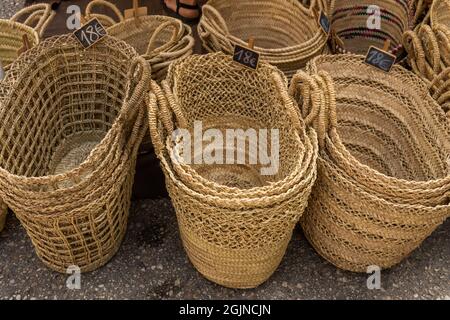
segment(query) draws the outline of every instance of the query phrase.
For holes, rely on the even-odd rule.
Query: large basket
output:
[[[162,82],[162,89],[153,83],[149,103],[150,128],[152,139],[166,177],[166,183],[176,211],[182,240],[187,253],[194,266],[207,278],[224,286],[236,288],[248,288],[257,286],[267,280],[277,267],[283,257],[294,227],[303,212],[316,176],[317,140],[314,130],[305,130],[305,126],[298,116],[295,103],[287,94],[286,80],[277,69],[265,63],[261,63],[257,71],[249,70],[233,62],[232,58],[221,53],[193,56],[173,64],[166,80]],[[179,146],[176,142],[183,137],[178,130],[172,135],[173,129],[183,129],[185,133],[194,131],[196,121],[201,121],[206,132],[212,129],[222,133],[227,129],[242,129],[245,133],[249,129],[279,129],[279,170],[268,176],[261,174],[261,165],[253,164],[248,160],[244,163],[223,165],[218,162],[207,164],[203,162],[189,165],[173,155]],[[244,152],[247,160],[256,155],[251,147],[240,149],[236,146],[232,152]],[[291,188],[285,188],[282,184],[291,184],[290,179],[297,181]],[[298,175],[292,176],[290,171],[295,171]],[[182,154],[189,149],[184,148]]]
[[[255,41],[255,50],[260,53],[261,59],[280,68],[289,79],[298,69],[305,67],[307,61],[317,55],[329,52],[327,43],[328,37],[319,25],[317,14],[321,8],[326,12],[332,11],[321,1],[313,0],[311,5],[308,9],[296,0],[261,0],[257,1],[245,0],[239,1],[211,0],[202,8],[203,13],[198,27],[199,35],[202,41],[204,48],[210,52],[221,51],[232,55],[235,45],[247,46],[249,38],[254,37]]]
[[[333,33],[334,53],[349,53],[365,55],[371,45],[382,49],[386,40],[390,40],[390,46],[387,50],[399,57],[403,51],[402,38],[404,32],[411,29],[413,22],[411,5],[409,0],[338,0],[335,4],[331,22]],[[374,11],[370,11],[375,6],[380,9],[381,19],[381,28],[377,29],[368,24],[368,20],[375,15]]]
[[[0,83],[1,108],[0,115],[0,196],[15,213],[31,239],[38,255],[47,266],[59,272],[65,272],[70,265],[77,265],[83,272],[94,270],[104,264],[117,252],[126,230],[137,151],[146,130],[144,95],[148,90],[150,75],[148,63],[124,42],[108,36],[88,49],[84,49],[72,34],[48,39],[26,53],[13,63],[4,81]]]
[[[388,268],[398,263],[407,256],[450,215],[448,196],[450,188],[450,128],[443,112],[429,94],[426,84],[413,74],[401,67],[395,66],[388,74],[365,64],[362,57],[354,55],[316,57],[308,66],[309,74],[300,71],[293,79],[291,90],[292,95],[310,93],[311,99],[301,99],[303,114],[315,117],[314,126],[318,132],[321,149],[318,165],[318,178],[306,212],[301,221],[306,236],[315,249],[326,259],[340,268],[363,273],[371,265]]]
[[[193,53],[194,41],[191,28],[177,19],[165,16],[155,15],[144,16],[137,19],[133,18],[125,19],[121,12],[115,5],[110,2],[102,0],[93,0],[88,5],[86,9],[85,18],[90,19],[96,16],[107,28],[108,34],[123,40],[136,49],[137,52],[141,55],[149,62],[152,69],[152,78],[159,82],[165,78],[168,67],[172,62],[184,57],[187,57]],[[112,18],[104,14],[93,13],[97,7],[104,7],[108,8],[114,13],[116,17]]]
[[[32,47],[38,44],[49,23],[51,22],[55,14],[55,13],[49,4],[37,4],[25,8],[16,13],[10,20],[0,19],[0,61],[5,69],[18,57],[18,51],[24,46],[23,37],[26,34],[30,45]]]

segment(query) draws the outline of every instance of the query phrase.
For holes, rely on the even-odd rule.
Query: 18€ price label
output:
[[[396,56],[390,53],[372,46],[369,49],[365,59],[365,63],[366,63],[373,66],[386,72],[389,72],[395,63],[396,59]]]
[[[97,42],[101,40],[107,33],[102,25],[96,17],[87,23],[82,27],[74,32],[74,34],[78,41],[82,44],[85,49],[93,45]]]
[[[256,52],[248,48],[243,47],[236,44],[235,48],[233,58],[234,61],[239,63],[243,65],[248,68],[254,69],[255,71],[258,67],[259,61],[259,53]]]

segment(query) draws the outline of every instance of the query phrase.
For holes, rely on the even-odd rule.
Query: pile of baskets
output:
[[[365,0],[361,1],[347,0],[336,1],[332,15],[332,19],[331,24],[333,32],[333,51],[336,53],[349,53],[366,55],[370,46],[374,46],[382,49],[386,40],[390,43],[388,50],[391,53],[400,58],[403,51],[402,39],[403,33],[411,29],[413,24],[412,15],[412,8],[409,0]],[[376,23],[379,19],[379,25]]]
[[[18,57],[20,51],[24,45],[28,45],[32,47],[38,44],[49,23],[53,20],[54,14],[49,4],[37,4],[23,9],[16,13],[10,20],[0,19],[0,65],[3,70],[4,71],[8,69],[10,64]],[[0,200],[0,233],[2,230],[6,221],[7,208]],[[24,43],[24,37],[26,37],[27,44]]]
[[[408,61],[413,71],[424,79],[429,84],[432,95],[444,109],[446,112],[450,112],[450,11],[450,0],[433,1],[429,11],[423,22],[416,27],[414,31],[408,31],[404,36],[404,43],[408,53]]]
[[[311,120],[317,132],[321,149],[318,165],[318,177],[306,213],[301,220],[301,224],[309,241],[323,257],[340,268],[358,272],[366,272],[368,266],[375,265],[386,269],[396,264],[406,257],[450,215],[450,208],[448,196],[450,189],[450,126],[444,114],[429,94],[427,86],[419,77],[399,66],[394,66],[390,73],[380,71],[364,63],[363,57],[354,55],[318,56],[308,66],[308,73],[300,72],[294,77],[290,88],[293,95],[301,95],[300,101],[303,115]]]
[[[306,130],[303,121],[299,119],[296,103],[288,96],[286,79],[277,69],[265,63],[261,63],[257,71],[249,70],[233,62],[232,58],[220,53],[193,56],[171,65],[167,79],[162,82],[162,89],[153,83],[149,103],[150,128],[152,139],[166,177],[167,186],[176,211],[183,244],[192,263],[205,277],[224,286],[238,288],[254,287],[267,280],[277,267],[283,257],[295,225],[303,212],[316,177],[317,139],[314,130]],[[228,130],[238,130],[231,144],[215,141],[215,151],[210,150],[213,137],[203,138],[203,131],[196,127],[201,122],[206,137],[210,134],[229,137]],[[265,149],[269,154],[279,154],[279,167],[272,171],[267,167],[268,163],[260,151]],[[259,133],[258,146],[253,145],[246,140],[252,131]]]
[[[30,237],[40,259],[49,267],[60,272],[66,272],[67,268],[74,265],[84,272],[94,270],[108,261],[118,249],[126,230],[137,152],[142,139],[148,127],[145,118],[145,97],[150,81],[150,69],[147,62],[131,47],[121,41],[108,36],[87,50],[70,34],[64,36],[49,38],[23,54],[10,66],[5,78],[0,84],[0,197],[13,210]]]
[[[331,1],[330,9],[323,1],[312,0],[308,8],[304,6],[297,0],[262,0],[258,1],[246,0],[239,1],[211,0],[202,9],[203,13],[198,27],[199,35],[206,50],[210,52],[221,51],[232,55],[235,45],[247,46],[249,38],[255,38],[255,49],[264,61],[276,66],[289,78],[299,69],[303,68],[312,57],[329,52],[328,45],[328,36],[321,28],[318,21],[318,12],[323,9],[326,13],[331,11],[335,1]]]
[[[194,41],[191,28],[177,19],[165,16],[153,15],[134,17],[126,19],[117,7],[110,2],[103,0],[93,0],[88,5],[86,9],[85,16],[86,21],[96,17],[107,29],[108,34],[117,38],[123,40],[136,49],[136,51],[148,61],[152,69],[152,79],[159,81],[164,79],[166,75],[168,67],[171,63],[179,59],[193,54]],[[110,9],[117,16],[113,18],[107,15],[93,12],[101,7]]]

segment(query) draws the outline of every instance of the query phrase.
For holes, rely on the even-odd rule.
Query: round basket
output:
[[[30,237],[40,259],[51,269],[65,273],[69,266],[78,266],[82,272],[91,271],[105,264],[118,250],[126,230],[137,151],[146,130],[144,95],[148,90],[150,75],[148,63],[124,42],[108,36],[87,49],[83,48],[72,34],[49,38],[19,57],[11,66],[4,80],[0,84],[1,102],[0,117],[0,196],[15,213]]]
[[[108,34],[123,40],[133,47],[141,55],[149,62],[152,69],[152,78],[158,82],[162,80],[166,77],[168,66],[173,62],[181,58],[189,56],[193,53],[194,41],[191,28],[187,25],[183,24],[180,20],[166,16],[152,15],[126,19],[115,5],[110,2],[103,0],[94,0],[89,3],[86,9],[85,18],[90,19],[96,16],[107,28]],[[94,13],[95,9],[99,7],[105,7],[110,9],[117,17],[113,18],[103,14]]]
[[[303,68],[308,60],[317,55],[329,52],[327,43],[328,37],[319,25],[317,12],[321,9],[327,12],[332,9],[326,8],[322,1],[312,1],[311,7],[307,8],[296,0],[264,0],[254,1],[246,0],[238,1],[210,0],[202,9],[203,13],[198,26],[199,35],[206,50],[210,52],[222,51],[228,54],[233,54],[235,45],[247,46],[249,38],[255,38],[255,46],[254,50],[258,52],[263,60],[278,67],[289,78],[299,69]]]
[[[55,14],[50,5],[48,4],[37,4],[25,8],[16,13],[10,20],[4,19],[0,19],[0,60],[5,70],[18,56],[18,51],[24,46],[23,37],[27,36],[30,46],[32,47],[38,44],[49,23],[51,22]],[[22,23],[18,21],[24,21]]]
[[[200,273],[212,281],[228,287],[239,288],[255,287],[267,280],[279,265],[284,254],[294,227],[305,208],[316,174],[317,138],[314,130],[306,130],[303,122],[298,116],[297,107],[287,93],[286,81],[277,69],[265,63],[261,63],[257,71],[249,70],[233,62],[232,58],[221,53],[202,55],[195,55],[173,64],[161,88],[153,82],[149,102],[149,120],[152,139],[166,177],[166,183],[176,211],[182,240],[190,260]],[[228,144],[217,147],[215,155],[231,150],[235,161],[241,153],[247,160],[242,162],[217,159],[210,163],[205,156],[201,162],[197,161],[195,146],[191,153],[193,162],[176,156],[176,150],[183,157],[190,149],[186,139],[199,133],[195,126],[198,121],[202,123],[205,134],[211,132],[223,134],[229,130],[240,129],[244,132],[278,129],[279,144],[279,169],[266,176],[263,172],[261,162],[252,163],[250,159],[260,156],[252,147],[242,148]],[[292,183],[288,179],[297,181],[291,189],[282,185]],[[271,184],[278,187],[278,193],[270,189]],[[289,170],[297,172],[297,176],[292,176]],[[269,191],[265,196],[260,190]],[[274,153],[278,149],[270,148]]]
[[[311,197],[306,214],[302,217],[301,224],[310,243],[324,258],[342,269],[359,272],[366,272],[368,266],[374,265],[387,269],[405,258],[449,216],[448,193],[450,189],[450,127],[444,114],[429,94],[426,84],[413,74],[401,67],[395,66],[388,74],[365,64],[362,57],[354,55],[318,56],[308,66],[308,73],[300,72],[292,79],[291,92],[294,96],[310,94],[308,100],[297,98],[301,103],[303,115],[316,115],[312,122],[318,133],[321,150],[318,162],[318,178]]]
[[[383,48],[386,40],[390,40],[390,46],[388,51],[399,57],[403,51],[402,40],[403,33],[412,28],[412,21],[411,6],[408,0],[374,0],[366,1],[342,0],[336,2],[333,13],[331,22],[333,33],[334,53],[349,53],[365,55],[371,46]],[[376,22],[378,17],[380,21],[379,29]]]

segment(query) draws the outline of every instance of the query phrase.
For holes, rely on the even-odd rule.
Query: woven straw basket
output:
[[[29,41],[30,46],[32,47],[38,44],[49,23],[51,22],[55,14],[50,5],[48,4],[37,4],[25,8],[16,13],[10,20],[0,19],[0,60],[4,69],[17,58],[19,49],[24,45],[23,36],[26,35]],[[24,21],[22,23],[18,21]]]
[[[365,55],[371,45],[382,49],[386,40],[390,40],[390,46],[388,51],[399,57],[403,50],[402,41],[402,36],[404,32],[412,28],[412,10],[409,0],[341,0],[336,2],[332,18],[333,41],[335,53],[352,53]],[[371,12],[371,6],[376,6],[380,8],[381,14],[381,29],[371,29],[368,25],[370,18],[374,16],[374,12]]]
[[[159,82],[165,78],[168,67],[173,61],[193,54],[194,41],[191,28],[177,19],[165,16],[153,15],[136,18],[125,19],[121,12],[115,5],[110,2],[102,0],[94,0],[87,5],[85,16],[87,20],[96,17],[107,27],[108,34],[123,40],[136,49],[136,51],[146,59],[150,63],[152,70],[152,77]],[[99,7],[105,7],[111,9],[116,16],[115,19],[103,14],[93,13],[94,10]]]
[[[23,9],[16,13],[10,20],[0,19],[0,64],[4,70],[8,69],[10,64],[18,57],[18,51],[24,46],[23,37],[26,34],[30,47],[34,46],[38,44],[48,24],[50,23],[54,16],[54,12],[51,10],[51,6],[47,4],[36,4]],[[3,230],[7,212],[7,207],[0,201],[0,232]],[[24,21],[22,23],[18,21]]]
[[[38,255],[47,266],[59,272],[65,272],[70,265],[77,265],[82,272],[91,271],[105,264],[117,251],[125,234],[138,148],[147,129],[145,113],[144,95],[148,90],[150,78],[150,69],[147,62],[124,42],[108,36],[88,49],[84,49],[72,34],[50,38],[24,54],[12,64],[4,81],[0,83],[0,186],[0,196],[15,213],[31,238]]]
[[[403,40],[405,47],[408,52],[408,61],[413,71],[424,79],[429,85],[432,96],[436,99],[447,113],[450,108],[450,38],[450,1],[445,0],[434,1],[428,14],[424,21],[416,27],[414,31],[410,30],[404,34]]]
[[[149,120],[152,139],[166,177],[166,183],[177,214],[181,237],[186,251],[193,265],[207,278],[226,287],[239,288],[255,287],[267,280],[279,265],[289,242],[295,225],[303,212],[316,177],[317,137],[314,130],[306,130],[303,122],[298,116],[297,106],[287,94],[286,79],[277,69],[265,63],[261,63],[257,71],[247,69],[233,62],[232,58],[221,53],[199,56],[195,55],[173,64],[160,89],[154,81],[149,99]],[[253,164],[248,160],[256,155],[251,147],[241,148],[227,144],[217,148],[216,152],[224,154],[232,149],[233,155],[244,154],[246,162],[225,165],[218,161],[209,164],[205,161],[190,165],[176,156],[188,152],[188,144],[182,151],[176,142],[183,138],[179,129],[195,134],[195,121],[201,121],[206,134],[211,129],[224,133],[226,129],[241,129],[245,132],[250,129],[279,129],[279,171],[270,175],[263,175],[261,169],[263,165]],[[193,160],[199,154],[192,150]]]
[[[407,256],[450,215],[448,196],[450,189],[450,128],[444,114],[428,93],[427,86],[415,75],[399,66],[394,67],[388,74],[365,64],[361,56],[352,55],[318,56],[308,66],[308,73],[300,72],[292,79],[291,92],[301,103],[303,116],[310,120],[317,131],[321,148],[318,164],[318,177],[306,213],[300,221],[306,236],[315,249],[326,259],[342,269],[359,272],[366,272],[366,268],[371,265],[388,268],[398,263]],[[299,93],[305,98],[298,98]]]
[[[232,55],[235,45],[247,46],[248,38],[255,37],[255,49],[265,61],[278,67],[290,78],[298,69],[303,68],[308,60],[317,55],[329,52],[327,43],[328,37],[318,24],[317,12],[322,9],[326,12],[332,11],[321,1],[313,0],[309,8],[304,7],[298,0],[263,0],[253,1],[247,0],[237,1],[211,0],[202,8],[203,13],[198,27],[199,35],[202,41],[204,48],[210,52],[221,51]]]

